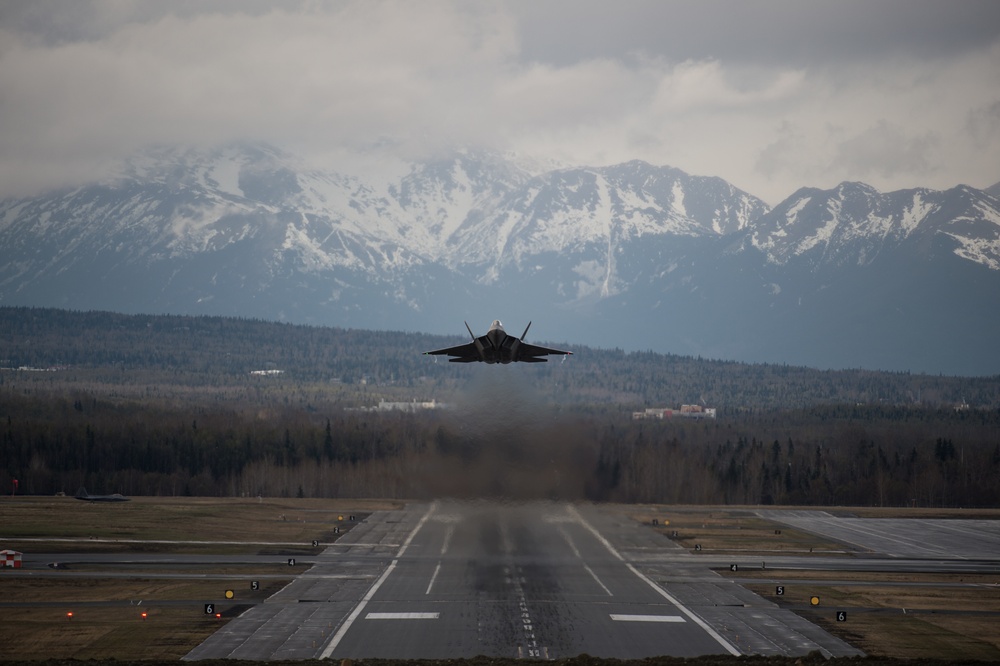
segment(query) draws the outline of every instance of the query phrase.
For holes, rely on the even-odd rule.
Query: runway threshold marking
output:
[[[408,548],[415,536],[434,512],[439,504],[435,501],[408,536],[390,564],[357,605],[334,635],[331,640],[318,656],[321,660],[329,657],[343,639],[347,632],[364,610],[368,603],[374,596],[380,587],[394,570],[399,560]]]
[[[675,623],[683,623],[687,621],[682,616],[671,615],[667,616],[661,615],[642,615],[620,614],[610,614],[610,618],[615,621],[650,622]]]
[[[685,615],[699,626],[732,655],[738,656],[742,653],[724,638],[702,619],[684,606],[680,602],[636,568],[623,557],[604,536],[599,533],[579,512],[574,505],[567,505],[567,510],[581,525],[595,536],[615,558],[619,560],[635,575],[650,586],[656,592],[676,607]]]
[[[399,612],[395,613],[387,612],[369,612],[364,619],[373,620],[416,620],[439,619],[441,613],[437,612]]]

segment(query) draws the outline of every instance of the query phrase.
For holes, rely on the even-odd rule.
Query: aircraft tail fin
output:
[[[473,341],[477,338],[476,337],[471,330],[467,322],[464,322],[467,329]]]
[[[532,322],[530,320],[529,322],[524,331],[524,332],[521,337],[521,341],[524,341],[529,330]]]
[[[85,487],[81,486],[76,493],[75,498],[85,498],[89,497],[89,494]]]

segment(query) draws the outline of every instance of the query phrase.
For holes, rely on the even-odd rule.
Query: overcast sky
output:
[[[601,0],[274,2],[252,1],[0,0],[0,196],[22,195],[93,179],[116,161],[149,144],[178,143],[208,146],[239,139],[266,140],[336,170],[343,150],[378,150],[412,159],[438,155],[457,147],[501,150],[568,164],[604,165],[636,158],[702,175],[717,175],[775,205],[802,186],[831,187],[844,180],[865,181],[884,191],[920,186],[943,189],[962,183],[984,188],[1000,180],[1000,3],[996,0]]]

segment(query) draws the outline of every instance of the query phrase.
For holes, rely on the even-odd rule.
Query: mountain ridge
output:
[[[584,345],[665,351],[745,361],[784,362],[809,365],[974,374],[1000,373],[1000,354],[989,341],[1000,338],[1000,253],[1000,201],[989,193],[962,185],[943,191],[920,188],[883,193],[864,183],[843,183],[832,189],[802,188],[774,207],[720,179],[635,160],[611,166],[528,170],[506,156],[468,151],[409,167],[402,176],[382,179],[310,167],[293,155],[263,144],[233,144],[209,150],[162,147],[137,156],[106,182],[27,199],[0,201],[0,303],[155,313],[238,315],[303,323],[445,333],[463,320],[547,318],[546,328]]]

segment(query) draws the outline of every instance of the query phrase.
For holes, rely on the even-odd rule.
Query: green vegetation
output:
[[[434,362],[418,352],[452,342],[432,336],[319,328],[223,318],[163,317],[0,307],[0,414],[0,491],[11,492],[10,479],[18,479],[20,494],[73,494],[81,485],[96,493],[157,496],[425,498],[435,496],[543,497],[631,502],[951,507],[986,507],[1000,504],[995,480],[1000,469],[1000,378],[955,378],[861,371],[825,372],[801,368],[708,361],[659,354],[579,349],[568,362],[528,367],[472,367]],[[632,421],[632,410],[701,402],[718,408],[718,420]],[[452,409],[412,413],[357,410],[380,402],[431,399],[452,404]]]

